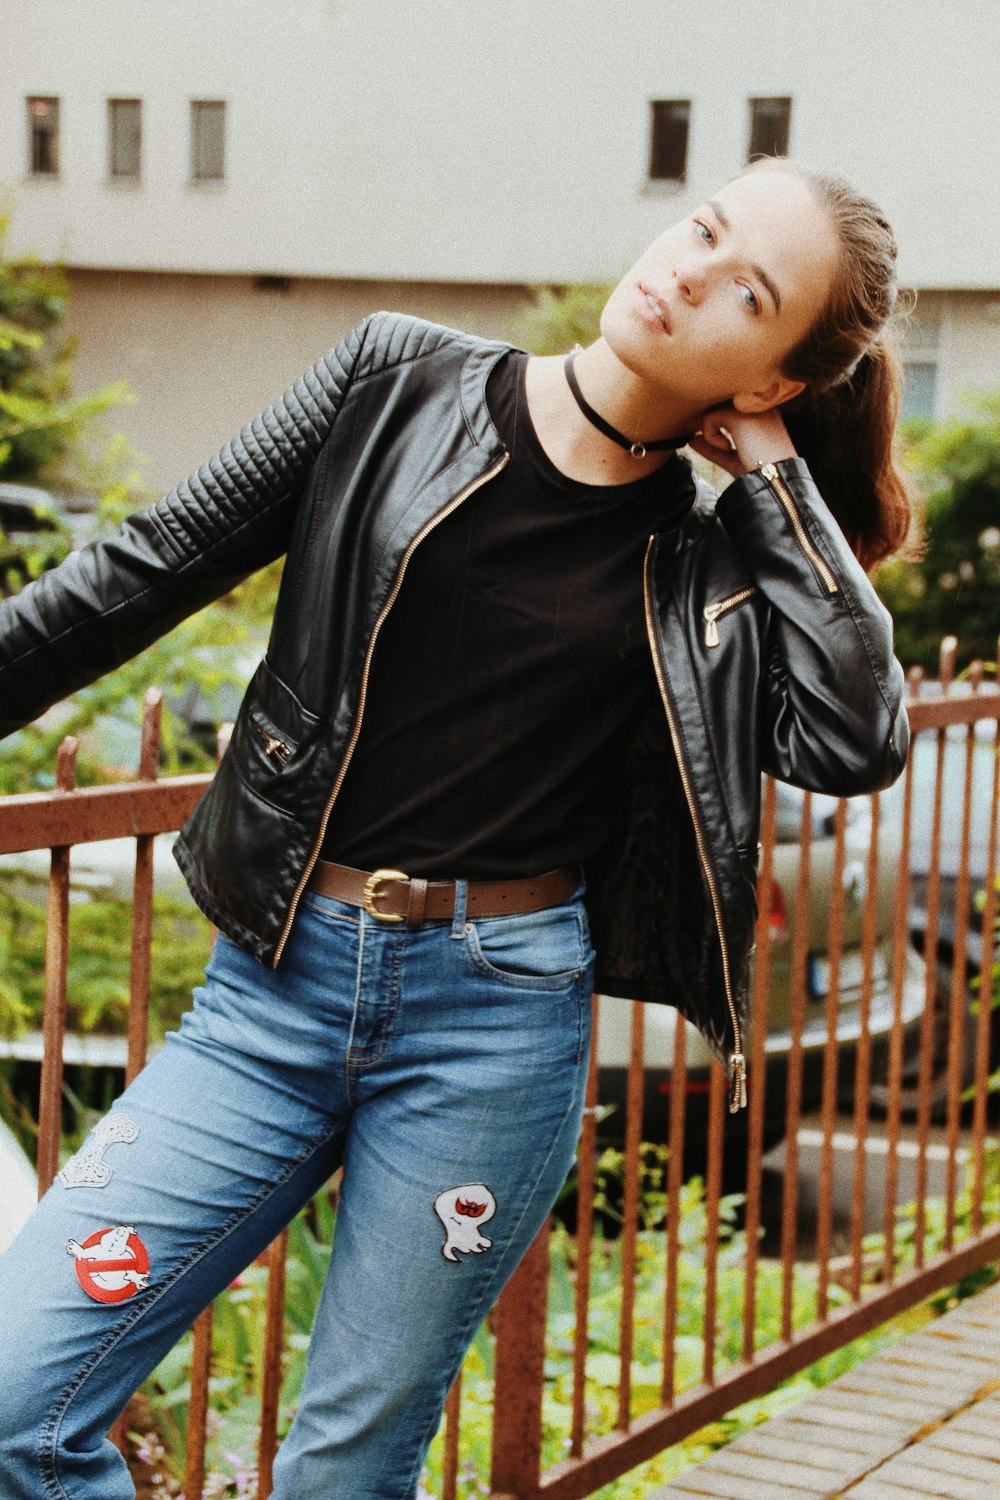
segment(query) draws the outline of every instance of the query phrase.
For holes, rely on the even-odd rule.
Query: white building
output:
[[[751,150],[782,148],[808,162],[847,173],[889,212],[901,246],[901,280],[920,294],[908,346],[910,407],[944,415],[967,387],[1000,387],[1000,99],[990,58],[1000,57],[1000,9],[993,0],[783,0],[496,0],[295,0],[287,6],[253,0],[0,0],[5,65],[0,72],[0,184],[11,201],[13,248],[64,261],[71,273],[80,388],[127,376],[139,397],[119,422],[151,461],[151,482],[164,488],[201,460],[369,309],[391,305],[489,334],[507,333],[530,284],[615,279],[652,236],[740,167]]]

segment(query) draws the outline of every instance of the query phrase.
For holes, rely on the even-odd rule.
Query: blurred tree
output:
[[[930,673],[936,670],[940,640],[946,633],[958,636],[960,667],[977,658],[995,664],[1000,623],[1000,393],[967,397],[968,415],[936,423],[908,424],[905,445],[908,466],[914,471],[923,497],[925,551],[917,561],[897,559],[883,567],[877,578],[878,591],[895,618],[897,653],[906,666],[921,663]]]
[[[31,257],[9,259],[5,251],[9,219],[0,215],[0,480],[21,482],[75,480],[74,462],[81,439],[95,418],[131,396],[123,381],[81,397],[71,396],[72,362],[76,341],[62,334],[59,327],[66,313],[66,281],[62,272]]]

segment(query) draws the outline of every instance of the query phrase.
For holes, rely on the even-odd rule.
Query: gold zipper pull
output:
[[[734,1052],[730,1058],[730,1080],[729,1113],[735,1113],[747,1107],[746,1070],[745,1055],[741,1052]]]
[[[265,741],[265,756],[273,756],[283,765],[287,764],[291,754],[289,746],[282,740],[271,735],[265,731],[261,730],[261,734]]]
[[[704,606],[702,613],[706,624],[704,640],[706,647],[719,647],[720,639],[717,621],[721,606],[717,603]]]

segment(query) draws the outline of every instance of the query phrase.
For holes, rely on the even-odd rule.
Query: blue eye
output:
[[[757,313],[760,309],[760,305],[759,300],[750,287],[740,284],[740,290],[744,303],[752,312]]]
[[[707,244],[714,244],[715,238],[714,233],[708,224],[695,218],[694,223],[696,232]]]

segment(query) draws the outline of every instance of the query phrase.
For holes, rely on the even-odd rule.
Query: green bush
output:
[[[924,505],[925,552],[917,561],[895,560],[881,569],[876,586],[895,619],[897,654],[906,665],[921,664],[929,673],[936,673],[940,640],[948,633],[959,637],[959,666],[977,658],[995,664],[1000,615],[1000,395],[968,397],[969,415],[938,423],[914,422],[908,427],[907,462],[916,474]]]

